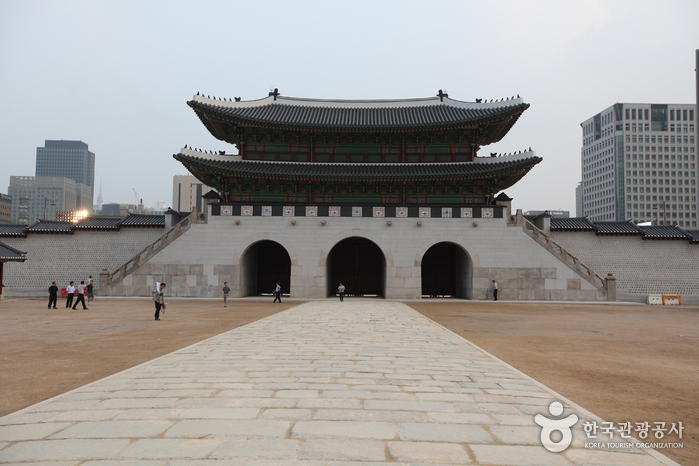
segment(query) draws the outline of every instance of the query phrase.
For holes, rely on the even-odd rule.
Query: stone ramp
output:
[[[346,300],[310,302],[154,360],[0,419],[0,463],[96,464],[190,465],[209,464],[278,464],[335,465],[366,462],[515,465],[566,465],[581,464],[646,465],[675,464],[657,453],[635,449],[616,451],[584,449],[584,443],[606,441],[585,439],[581,424],[596,417],[558,397],[554,393],[399,302]],[[547,408],[557,398],[567,406],[560,418],[576,414],[580,420],[574,427],[572,445],[560,454],[547,451],[540,443],[541,428],[533,421],[536,414],[552,417]]]

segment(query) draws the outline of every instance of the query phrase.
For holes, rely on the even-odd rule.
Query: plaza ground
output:
[[[699,415],[696,398],[699,387],[699,307],[667,307],[470,302],[446,301],[408,303],[415,309],[578,404],[609,421],[684,422],[683,449],[660,452],[683,464],[693,464],[699,461],[697,434]],[[173,351],[286,309],[297,304],[286,302],[281,305],[264,302],[236,301],[224,309],[220,301],[171,301],[162,321],[153,321],[152,302],[143,300],[99,300],[87,310],[46,310],[44,300],[8,300],[0,303],[0,383],[3,393],[0,403],[0,415],[4,415]]]

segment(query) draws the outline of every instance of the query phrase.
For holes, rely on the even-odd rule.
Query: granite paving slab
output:
[[[582,423],[602,420],[401,303],[378,300],[347,300],[343,304],[334,300],[309,302],[228,332],[1,418],[0,423],[0,463],[27,464],[95,464],[194,465],[198,464],[342,466],[379,464],[558,465],[676,464],[656,451],[640,447],[635,439],[626,439],[627,446],[588,438]],[[542,428],[534,419],[539,414],[553,423],[576,415],[569,446],[555,453],[541,445]],[[562,437],[549,436],[549,448]],[[560,401],[562,413],[553,408],[552,402]]]

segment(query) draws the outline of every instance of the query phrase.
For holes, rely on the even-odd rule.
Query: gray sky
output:
[[[236,150],[211,136],[185,102],[198,92],[213,96],[249,100],[265,97],[271,88],[278,87],[282,95],[326,99],[365,99],[430,97],[442,88],[457,100],[496,99],[520,94],[531,106],[501,143],[481,148],[481,154],[534,149],[544,160],[509,191],[515,208],[575,210],[574,190],[581,177],[580,166],[581,122],[616,102],[695,103],[694,50],[699,47],[699,4],[696,0],[412,1],[306,1],[48,0],[0,0],[0,142],[0,192],[7,192],[10,175],[34,176],[36,149],[47,139],[83,140],[96,155],[96,198],[101,178],[104,202],[134,203],[133,187],[147,206],[172,199],[172,175],[188,173],[172,156],[185,144],[207,150]]]

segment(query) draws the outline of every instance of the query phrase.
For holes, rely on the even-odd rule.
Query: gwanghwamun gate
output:
[[[0,229],[0,240],[16,250],[27,252],[25,262],[8,262],[4,268],[7,295],[43,296],[51,281],[66,282],[95,276],[99,296],[149,296],[156,282],[167,282],[169,296],[218,297],[227,281],[235,298],[271,293],[279,282],[284,294],[303,299],[331,297],[343,282],[349,296],[377,296],[393,300],[448,296],[467,299],[489,299],[492,280],[497,280],[500,300],[643,301],[653,294],[682,295],[683,302],[699,301],[699,231],[685,231],[675,226],[637,226],[630,222],[592,222],[585,218],[558,219],[543,215],[533,218],[511,211],[511,199],[504,193],[543,160],[530,150],[509,154],[481,154],[480,148],[500,141],[529,107],[520,97],[491,101],[464,102],[452,99],[441,91],[436,97],[401,100],[319,100],[281,96],[276,90],[264,98],[252,101],[212,98],[197,94],[188,104],[213,137],[236,146],[237,154],[196,150],[185,147],[174,155],[195,177],[218,192],[207,192],[203,209],[189,213],[169,211],[164,217],[129,215],[121,219],[93,217],[76,224],[41,220],[32,225]]]

